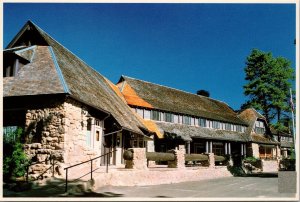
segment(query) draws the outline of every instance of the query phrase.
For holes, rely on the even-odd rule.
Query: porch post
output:
[[[241,145],[241,156],[245,155],[244,154],[243,150],[244,148],[242,142]]]
[[[244,156],[246,156],[247,155],[246,144],[245,142],[244,147]]]
[[[228,144],[229,143],[225,142],[225,154],[226,156],[228,152],[227,151]]]
[[[228,154],[231,155],[231,143],[229,141],[228,146]]]
[[[209,153],[208,149],[209,151],[208,146],[209,148],[208,143],[210,142],[206,141],[206,153]]]
[[[212,148],[212,141],[210,141],[210,149],[209,153],[212,153],[213,149]]]
[[[187,154],[190,154],[190,142],[192,141],[187,141]]]

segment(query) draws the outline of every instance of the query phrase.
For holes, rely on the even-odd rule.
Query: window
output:
[[[197,154],[205,153],[205,144],[203,143],[194,143],[194,153]]]
[[[208,128],[212,128],[213,126],[212,121],[210,120],[206,120],[207,126]]]
[[[100,141],[100,132],[98,131],[96,131],[96,141]]]
[[[101,121],[97,119],[95,119],[95,125],[97,126],[101,126]]]
[[[16,126],[5,126],[7,127],[3,127],[3,142],[12,142],[16,140],[16,136],[15,138],[16,133],[15,132],[17,131],[18,127]]]
[[[179,123],[182,124],[183,122],[183,116],[181,115],[179,115],[178,120],[179,118]]]
[[[86,145],[89,147],[91,147],[91,125],[92,127],[91,121],[93,120],[89,119],[88,118],[87,124],[86,139]]]
[[[175,114],[174,115],[174,123],[179,123],[179,116]]]
[[[231,124],[227,123],[225,123],[225,130],[226,130],[230,131],[231,129]]]
[[[174,120],[173,117],[174,119],[173,114],[169,113],[165,113],[165,121],[168,122],[174,122]]]
[[[213,142],[213,153],[216,155],[220,156],[224,155],[224,146],[223,142]]]
[[[281,136],[281,141],[285,141],[285,137],[283,136]]]
[[[256,121],[255,124],[255,132],[259,134],[264,134],[265,133],[265,129],[264,124],[262,121]]]
[[[149,120],[150,120],[150,115],[151,117],[150,113],[150,110],[148,110],[144,109],[144,119]]]
[[[191,125],[194,126],[195,124],[195,118],[193,116],[191,119]]]
[[[236,128],[238,132],[242,132],[242,126],[238,125],[237,124]]]
[[[160,121],[164,121],[164,112],[160,112]]]
[[[212,121],[212,127],[216,129],[219,129],[220,127],[220,122],[216,121]]]
[[[141,109],[137,108],[137,114],[143,118],[144,117],[143,114],[143,109]]]
[[[206,126],[206,119],[204,119],[200,118],[199,120],[199,124],[200,126],[205,128]]]
[[[190,125],[191,125],[191,117],[187,116],[183,116],[183,124]]]
[[[153,120],[155,120],[159,121],[160,119],[160,113],[158,111],[152,110],[151,113],[151,119]]]

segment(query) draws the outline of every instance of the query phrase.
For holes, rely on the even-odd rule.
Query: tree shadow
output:
[[[65,179],[55,179],[46,181],[44,185],[36,185],[31,182],[27,183],[26,182],[22,182],[7,184],[3,185],[3,197],[60,197],[120,197],[124,196],[121,194],[110,192],[102,192],[104,193],[95,192],[83,185],[86,181],[79,180],[81,181],[77,180],[75,184],[72,184],[72,182],[68,182],[68,192],[65,192]]]

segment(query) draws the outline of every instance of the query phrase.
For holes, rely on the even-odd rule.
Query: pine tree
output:
[[[245,70],[246,75],[245,79],[249,82],[244,86],[244,94],[250,98],[246,103],[242,105],[243,108],[248,107],[252,107],[262,112],[266,119],[268,123],[275,119],[277,123],[274,125],[281,125],[281,119],[285,112],[289,112],[289,90],[291,86],[291,81],[294,80],[294,72],[290,65],[290,62],[286,59],[282,57],[274,58],[270,52],[266,53],[255,48],[247,58]]]

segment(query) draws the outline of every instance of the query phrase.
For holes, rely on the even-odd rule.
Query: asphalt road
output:
[[[238,177],[231,177],[197,181],[172,184],[168,184],[147,186],[132,186],[128,187],[120,186],[117,187],[111,186],[102,187],[92,192],[84,192],[78,191],[76,192],[64,193],[64,179],[55,183],[54,182],[42,187],[37,187],[28,191],[16,192],[4,189],[4,197],[73,197],[79,197],[112,198],[126,199],[131,198],[134,200],[141,200],[147,198],[151,199],[164,198],[169,198],[175,200],[179,198],[184,198],[191,197],[191,201],[196,199],[203,200],[203,198],[209,198],[213,200],[219,198],[223,199],[227,197],[234,198],[245,198],[250,200],[252,199],[269,198],[267,199],[276,198],[295,198],[295,193],[278,193],[278,179],[277,175],[262,175],[264,176]]]
[[[291,193],[278,193],[278,178],[273,176],[265,176],[263,177],[232,177],[222,178],[211,180],[206,180],[194,182],[186,182],[182,183],[147,186],[121,187],[117,187],[109,186],[100,188],[95,192],[101,193],[109,197],[109,196],[125,197],[160,198],[182,198],[191,197],[196,198],[211,197],[216,198],[223,197],[221,198],[228,197],[233,198],[237,197],[258,198],[280,198],[295,197],[295,194]]]

